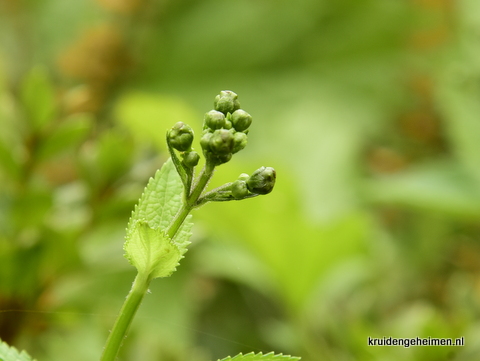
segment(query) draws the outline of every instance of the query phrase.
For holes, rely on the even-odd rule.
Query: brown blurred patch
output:
[[[6,12],[7,13],[15,13],[19,11],[21,7],[21,2],[17,0],[4,0],[0,1],[0,9]]]
[[[95,113],[104,105],[106,96],[104,87],[98,86],[96,87],[92,85],[82,85],[73,88],[64,93],[62,104],[64,109],[67,114],[84,113]]]
[[[69,48],[59,57],[59,65],[61,70],[66,76],[85,81],[90,84],[110,84],[123,76],[126,70],[130,68],[131,62],[125,42],[121,33],[114,25],[103,25],[89,29]]]
[[[418,98],[422,103],[422,105],[430,105],[432,98],[434,86],[433,82],[430,76],[426,74],[418,73],[415,73],[408,75],[408,82],[407,86]]]
[[[432,142],[438,139],[440,131],[440,126],[437,118],[430,112],[426,110],[416,110],[404,115],[400,120],[400,128],[403,134],[412,139],[418,141],[427,143]]]
[[[433,29],[428,29],[420,31],[415,32],[412,36],[410,40],[410,44],[413,49],[422,50],[427,50],[435,48],[445,43],[448,38],[450,33],[450,29],[446,25],[442,25]]]
[[[130,14],[135,12],[142,6],[147,2],[144,0],[96,0],[101,6],[110,11],[123,14]]]
[[[91,112],[95,113],[101,110],[107,100],[111,96],[112,92],[126,77],[133,64],[125,39],[117,27],[109,24],[104,24],[87,30],[75,43],[61,54],[58,61],[61,72],[66,76],[83,82],[84,86],[77,89],[73,92],[65,105],[68,112]]]
[[[452,27],[452,21],[451,16],[455,10],[455,0],[412,0],[413,5],[420,9],[429,17],[436,20],[432,22],[433,26],[418,30],[412,34],[409,43],[410,47],[415,51],[432,50],[446,43],[451,33]]]
[[[462,238],[455,240],[458,245],[453,255],[453,261],[455,265],[463,270],[474,273],[480,273],[480,245],[462,237]]]
[[[41,163],[38,167],[38,173],[42,175],[52,186],[56,186],[72,182],[78,179],[78,173],[76,161],[69,153],[64,155],[55,157],[47,161]]]
[[[405,220],[405,213],[400,209],[393,206],[383,206],[385,207],[380,207],[377,211],[380,221],[385,225],[391,229],[396,229],[401,226],[402,226]]]
[[[26,307],[23,300],[15,298],[5,298],[4,296],[0,296],[0,330],[1,340],[10,344],[12,344],[15,338],[18,334],[24,325],[25,321],[25,313],[22,312]]]
[[[439,10],[449,9],[453,7],[453,2],[454,4],[455,0],[413,0],[413,3],[418,6],[420,6],[426,9],[441,9]]]
[[[406,158],[401,154],[394,150],[390,148],[384,147],[379,146],[370,151],[367,157],[368,164],[370,169],[375,173],[388,174],[395,173],[403,169],[407,166],[408,162]]]

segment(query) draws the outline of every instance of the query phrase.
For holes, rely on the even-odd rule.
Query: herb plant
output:
[[[197,174],[195,170],[200,160],[200,156],[193,148],[194,133],[190,126],[181,122],[176,123],[167,133],[166,137],[170,158],[150,180],[132,214],[126,231],[125,256],[137,270],[137,275],[106,342],[100,361],[114,361],[136,313],[153,279],[170,276],[176,269],[187,250],[192,224],[190,212],[209,202],[218,202],[247,199],[270,193],[273,189],[276,177],[275,169],[268,167],[261,167],[250,175],[243,173],[234,181],[208,191],[207,186],[217,167],[231,160],[233,155],[246,147],[252,116],[240,108],[237,94],[231,91],[223,91],[215,98],[214,109],[205,114],[200,143],[205,160],[202,170]],[[271,353],[257,353],[240,354],[232,358],[228,357],[221,361],[285,361],[296,360],[300,358]],[[0,343],[0,361],[32,361],[26,352],[20,352],[4,343]]]

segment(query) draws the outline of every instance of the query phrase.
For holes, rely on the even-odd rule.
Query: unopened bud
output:
[[[215,110],[219,111],[225,114],[232,113],[236,110],[240,108],[240,105],[237,99],[238,97],[236,93],[226,90],[228,91],[221,91],[219,95],[217,95],[214,102],[214,106]]]
[[[244,198],[250,193],[248,189],[245,181],[241,180],[236,180],[232,185],[231,193],[235,199],[242,199]]]
[[[226,163],[232,158],[232,153],[228,153],[226,154],[218,155],[214,158],[215,160],[216,165],[218,165]]]
[[[200,144],[204,152],[210,150],[210,141],[213,135],[213,133],[209,132],[205,132],[202,137],[200,141]]]
[[[244,149],[247,144],[248,139],[246,134],[241,132],[236,132],[234,135],[234,145],[232,153],[236,153],[241,150]]]
[[[187,152],[185,153],[183,158],[183,162],[187,167],[192,168],[196,166],[198,164],[200,157],[198,153],[194,151],[190,151],[192,152]]]
[[[171,146],[175,149],[179,151],[185,151],[191,148],[191,145],[193,141],[194,135],[193,131],[190,126],[187,125],[182,122],[177,122],[168,133],[168,141]]]
[[[225,129],[219,129],[214,131],[209,141],[209,147],[210,151],[216,155],[224,155],[232,153],[234,145],[234,138],[233,133]]]
[[[245,130],[249,128],[252,122],[252,118],[250,114],[241,109],[239,109],[232,113],[231,119],[234,129],[240,132]]]
[[[261,167],[254,172],[246,182],[247,187],[250,192],[257,194],[267,194],[271,192],[275,184],[276,177],[276,173],[274,169],[270,167]]]
[[[250,176],[248,174],[244,173],[243,173],[239,175],[238,180],[242,180],[244,181],[248,180]]]
[[[213,130],[224,128],[226,122],[225,115],[221,112],[214,110],[212,110],[205,114],[204,119],[204,125]]]

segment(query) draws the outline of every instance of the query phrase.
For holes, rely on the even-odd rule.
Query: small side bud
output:
[[[241,132],[249,128],[252,122],[252,116],[248,113],[242,109],[238,109],[232,113],[231,119],[233,127],[238,131]]]
[[[190,126],[182,122],[177,122],[168,133],[167,139],[170,145],[175,149],[179,151],[185,151],[191,148],[191,145],[193,141],[194,135],[193,131]]]
[[[247,144],[248,139],[246,134],[241,132],[236,132],[234,135],[234,145],[232,153],[236,153],[241,150],[244,149]]]
[[[247,187],[249,191],[255,194],[260,194],[262,195],[270,193],[272,191],[275,184],[276,177],[276,173],[274,169],[270,167],[261,167],[254,172],[246,182]]]
[[[215,110],[219,111],[225,114],[232,113],[236,110],[240,108],[240,105],[237,99],[238,95],[236,93],[226,90],[228,91],[221,91],[219,95],[217,95],[214,102],[214,106]]]
[[[213,133],[209,132],[205,132],[202,137],[200,141],[200,144],[204,152],[206,151],[210,151],[210,141],[213,135]]]
[[[187,152],[185,153],[183,158],[183,162],[188,168],[192,168],[196,166],[198,164],[200,157],[198,153],[194,151],[190,151],[192,152]]]
[[[244,173],[243,173],[239,175],[238,180],[248,181],[246,180],[248,180],[250,176],[248,174]]]
[[[232,184],[231,193],[235,199],[242,199],[249,195],[249,191],[247,187],[246,182],[242,180],[237,180]]]
[[[231,121],[227,120],[226,120],[224,128],[228,130],[232,129],[232,125]]]
[[[233,150],[234,146],[234,138],[233,133],[225,129],[218,129],[213,132],[212,136],[209,141],[209,148],[213,154],[218,155],[224,155],[231,154]]]
[[[204,117],[204,125],[213,130],[224,128],[226,122],[225,115],[221,112],[214,110],[210,110],[212,111],[207,112]]]

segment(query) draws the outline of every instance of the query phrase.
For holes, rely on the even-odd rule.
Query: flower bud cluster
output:
[[[200,143],[205,157],[211,161],[216,165],[219,165],[228,162],[234,154],[246,147],[247,139],[248,129],[252,121],[251,115],[241,109],[235,93],[231,91],[223,91],[215,98],[214,105],[214,109],[206,113],[204,118],[203,133]]]

